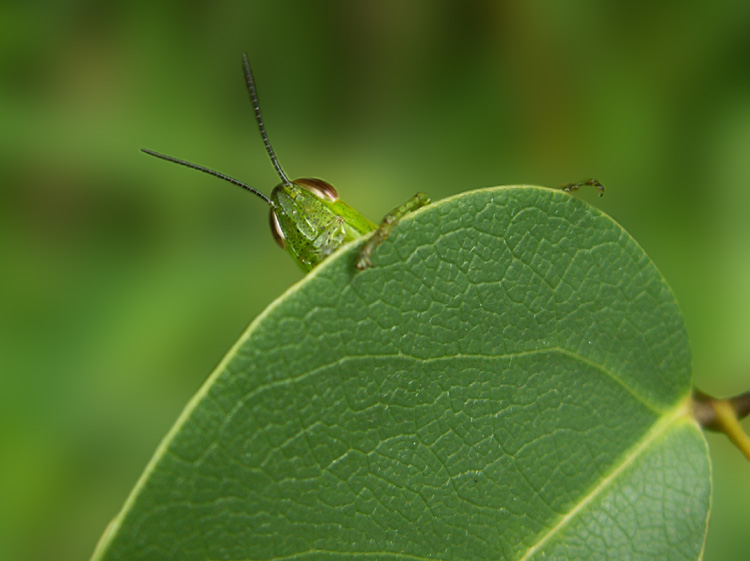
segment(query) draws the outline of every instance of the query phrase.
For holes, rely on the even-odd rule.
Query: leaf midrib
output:
[[[691,424],[695,423],[690,414],[690,397],[688,396],[682,400],[667,414],[662,417],[646,432],[620,457],[619,461],[613,464],[614,468],[611,473],[605,476],[571,508],[567,514],[561,516],[557,523],[546,532],[540,535],[535,543],[527,549],[525,554],[516,561],[528,561],[535,552],[571,522],[580,511],[605,491],[617,478],[625,470],[647,450],[649,446],[670,429],[677,427],[680,423]]]

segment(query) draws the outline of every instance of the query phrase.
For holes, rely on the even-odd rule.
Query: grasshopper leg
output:
[[[370,258],[373,250],[386,239],[399,220],[408,214],[428,204],[430,200],[426,194],[420,192],[415,195],[404,203],[396,208],[386,215],[379,226],[361,248],[357,259],[355,265],[358,270],[364,270],[372,265]]]
[[[594,179],[588,179],[582,182],[570,183],[559,186],[558,189],[569,192],[575,191],[582,187],[587,186],[591,186],[596,188],[599,192],[602,197],[604,192],[604,187],[598,180]]]

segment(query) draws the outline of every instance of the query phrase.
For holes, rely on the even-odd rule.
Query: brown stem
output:
[[[727,399],[717,399],[694,388],[693,395],[693,415],[697,422],[705,429],[724,433],[740,450],[750,461],[750,437],[743,431],[739,421],[750,413],[750,391]]]
[[[743,419],[750,414],[750,391],[743,393],[731,398],[729,400],[739,420]]]

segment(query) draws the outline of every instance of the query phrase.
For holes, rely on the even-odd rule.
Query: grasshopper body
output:
[[[378,226],[347,204],[340,200],[334,187],[322,179],[304,178],[290,181],[282,169],[270,143],[262,118],[253,76],[246,55],[242,54],[243,68],[257,123],[267,151],[281,181],[272,191],[270,198],[257,189],[215,170],[146,149],[143,152],[217,177],[248,190],[262,199],[269,205],[271,231],[276,242],[290,254],[305,272],[309,271],[344,244],[369,234],[369,239],[363,244],[355,264],[356,269],[363,270],[371,266],[371,254],[375,247],[384,241],[401,218],[405,215],[430,203],[429,197],[423,193],[418,193],[388,214]],[[573,191],[584,185],[596,187],[602,193],[604,188],[598,181],[592,179],[579,183],[570,183],[559,187],[567,191]]]

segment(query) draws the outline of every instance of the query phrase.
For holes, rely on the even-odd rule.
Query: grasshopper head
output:
[[[338,201],[338,194],[335,188],[329,183],[321,179],[313,178],[299,178],[289,184],[281,183],[275,187],[271,195],[271,203],[269,211],[269,223],[274,240],[283,249],[287,248],[287,237],[286,230],[295,229],[302,230],[303,234],[313,232],[316,226],[310,218],[314,215],[319,215],[324,212],[326,202],[332,203]],[[297,226],[298,220],[302,222]]]
[[[330,184],[320,179],[310,178],[301,178],[287,184],[282,183],[276,186],[272,192],[269,219],[272,234],[279,246],[288,251],[303,270],[308,271],[345,243],[361,236],[364,232],[369,231],[369,222],[365,230],[355,217],[355,211],[338,198],[335,188]]]
[[[265,201],[270,206],[270,226],[273,237],[280,246],[288,251],[304,270],[308,271],[343,244],[375,229],[375,225],[340,200],[334,186],[320,179],[303,178],[291,182],[282,169],[270,143],[262,119],[253,77],[246,55],[243,53],[243,66],[247,85],[258,126],[268,154],[281,182],[274,189],[270,197],[250,186],[225,174],[203,166],[144,149],[146,153],[214,176],[246,189]]]

